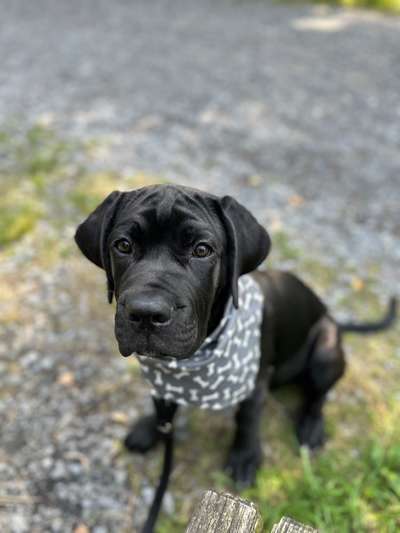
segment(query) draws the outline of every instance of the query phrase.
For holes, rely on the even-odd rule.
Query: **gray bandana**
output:
[[[252,393],[259,368],[260,352],[260,329],[262,314],[263,295],[258,285],[250,275],[244,275],[239,280],[239,308],[235,309],[230,298],[221,322],[211,335],[207,338],[193,356],[184,360],[168,358],[162,361],[137,354],[143,375],[152,387],[152,394],[157,397],[173,401],[181,405],[193,405],[206,409],[223,409],[239,403]]]

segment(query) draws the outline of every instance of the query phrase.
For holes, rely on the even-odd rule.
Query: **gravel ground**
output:
[[[332,266],[344,263],[362,274],[367,265],[379,264],[382,295],[398,290],[400,239],[400,19],[381,15],[320,7],[275,5],[257,1],[137,1],[113,0],[10,2],[0,0],[0,128],[16,120],[23,128],[37,122],[50,123],[67,139],[95,139],[102,147],[92,165],[126,174],[142,171],[220,193],[228,192],[241,198],[267,226],[282,227],[294,243]],[[148,405],[144,391],[115,352],[109,311],[100,299],[93,304],[87,301],[90,290],[80,291],[73,277],[91,267],[85,265],[70,272],[61,265],[50,274],[38,269],[24,274],[24,285],[16,290],[35,318],[7,328],[2,334],[0,376],[4,391],[0,397],[1,442],[0,455],[0,530],[14,532],[69,531],[85,524],[97,533],[126,530],[143,519],[142,506],[150,491],[145,483],[134,495],[129,485],[127,459],[118,450],[117,441],[124,435],[128,421]],[[16,265],[4,263],[7,275]],[[141,462],[137,459],[133,466],[141,473]],[[108,337],[104,335],[104,323],[110,328]],[[76,325],[76,308],[81,312]]]

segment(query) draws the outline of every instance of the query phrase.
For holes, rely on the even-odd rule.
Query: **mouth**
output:
[[[181,354],[178,348],[175,353],[172,349],[167,351],[163,350],[163,346],[154,346],[153,342],[146,341],[138,342],[132,343],[123,339],[117,339],[120,353],[124,358],[133,356],[136,357],[157,360],[177,360],[189,358],[193,351],[191,349],[189,354],[186,352]]]
[[[132,324],[126,322],[121,315],[116,315],[115,328],[115,334],[118,344],[120,353],[123,357],[136,356],[142,356],[150,359],[159,360],[177,360],[189,358],[196,351],[198,342],[198,329],[194,327],[196,323],[182,324],[174,327],[172,332],[170,328],[161,328],[156,332],[150,329],[132,328]]]
[[[130,354],[130,356],[138,357],[142,359],[156,359],[160,360],[171,359],[179,359],[176,357],[172,356],[169,354],[165,354],[160,352],[148,351],[143,351],[140,353],[135,351]]]
[[[157,349],[153,349],[148,346],[144,347],[143,346],[132,348],[132,346],[125,346],[124,343],[119,343],[119,351],[123,357],[136,357],[142,360],[174,361],[179,361],[185,359],[189,359],[193,354],[195,350],[191,350],[190,353],[179,353],[176,355],[170,352],[167,353]]]

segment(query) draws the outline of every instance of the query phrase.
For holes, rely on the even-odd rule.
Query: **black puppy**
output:
[[[76,242],[85,256],[107,273],[109,302],[115,293],[116,301],[115,332],[121,354],[125,356],[136,353],[157,359],[172,357],[180,361],[193,355],[203,342],[219,325],[230,297],[237,308],[239,277],[256,269],[269,253],[270,239],[266,231],[245,208],[228,195],[222,198],[184,187],[159,185],[128,192],[112,192],[76,230]],[[296,433],[300,444],[314,448],[323,444],[324,430],[322,409],[328,392],[343,374],[345,363],[340,334],[345,331],[374,331],[387,327],[394,318],[396,307],[393,299],[387,316],[379,323],[362,325],[340,325],[330,316],[326,307],[311,289],[290,273],[275,271],[251,273],[265,295],[261,328],[261,356],[258,376],[253,392],[239,404],[236,416],[236,430],[226,466],[234,480],[243,486],[252,483],[261,460],[260,422],[267,389],[290,383],[299,384],[303,394],[303,403],[296,425]],[[160,438],[157,413],[140,420],[126,438],[126,445],[130,450],[144,452],[153,447]]]

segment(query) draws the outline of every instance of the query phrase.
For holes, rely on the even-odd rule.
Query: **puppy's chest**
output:
[[[260,333],[262,317],[263,295],[256,281],[249,274],[239,278],[239,308],[235,309],[231,301],[227,305],[224,316],[216,330],[207,338],[193,356],[189,359],[181,361],[172,358],[162,361],[138,355],[143,375],[152,387],[152,394],[157,397],[173,401],[181,405],[193,405],[201,408],[218,410],[232,406],[242,401],[250,395],[254,389],[260,362]]]

